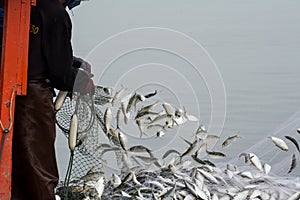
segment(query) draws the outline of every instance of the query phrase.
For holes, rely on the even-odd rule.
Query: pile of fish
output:
[[[134,120],[139,131],[139,137],[148,137],[152,134],[154,139],[162,137],[173,127],[181,125],[188,121],[199,122],[198,118],[187,113],[186,108],[176,108],[169,103],[156,101],[143,105],[142,103],[156,95],[157,91],[143,95],[137,92],[124,95],[126,89],[122,86],[119,90],[113,93],[111,88],[97,88],[107,94],[93,97],[95,107],[100,106],[105,107],[104,115],[94,117],[101,121],[103,132],[110,143],[103,143],[104,140],[94,139],[98,141],[89,154],[102,162],[106,162],[103,156],[108,152],[114,151],[120,167],[119,173],[112,173],[111,177],[107,177],[98,167],[92,167],[84,175],[73,178],[69,184],[57,188],[57,198],[68,199],[162,199],[181,199],[185,200],[196,199],[211,200],[224,199],[245,200],[243,199],[272,200],[282,199],[295,200],[300,199],[300,177],[281,177],[270,175],[271,167],[268,163],[261,162],[259,157],[254,152],[243,152],[238,156],[244,163],[241,167],[232,163],[216,162],[212,161],[227,158],[223,152],[213,150],[212,146],[219,140],[219,136],[208,133],[204,125],[199,125],[191,141],[182,138],[187,147],[184,151],[180,152],[175,149],[169,149],[159,158],[155,156],[151,149],[142,145],[129,145],[126,134],[121,130],[130,120]],[[300,154],[299,146],[295,137],[286,135],[285,140],[274,136],[270,137],[270,141],[283,152],[289,151],[289,147],[284,140],[292,143],[299,152],[293,154],[289,169],[287,174],[292,172],[297,166],[297,158]],[[86,140],[96,134],[85,133],[85,138],[81,135],[71,136],[71,132],[74,128],[74,122],[71,124],[69,141],[71,152],[85,144]],[[221,148],[226,148],[241,137],[237,134],[229,137],[221,143]],[[77,123],[80,127],[80,120],[76,117]],[[69,191],[66,197],[65,190]],[[300,133],[299,128],[296,132]],[[98,133],[97,137],[102,134]]]

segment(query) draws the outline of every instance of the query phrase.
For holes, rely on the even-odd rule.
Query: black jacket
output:
[[[29,50],[29,58],[28,75],[29,79],[36,79],[45,78],[49,80],[51,86],[60,90],[72,91],[77,72],[78,70],[72,66],[73,60],[73,55],[71,41],[71,34],[72,24],[69,16],[62,5],[56,0],[37,0],[37,5],[33,7],[31,12]]]

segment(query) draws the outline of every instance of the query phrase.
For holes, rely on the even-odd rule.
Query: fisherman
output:
[[[57,185],[59,179],[54,146],[56,134],[55,129],[55,116],[53,102],[53,88],[70,92],[75,91],[84,94],[93,93],[95,89],[90,71],[90,65],[82,59],[73,58],[71,39],[71,21],[69,16],[65,9],[66,6],[75,6],[81,0],[71,0],[67,2],[59,0],[37,0],[36,5],[32,7],[30,23],[29,53],[28,68],[28,79],[27,92],[26,96],[16,96],[15,117],[13,140],[12,194],[12,200],[51,200],[55,199],[54,189]],[[79,66],[84,69],[78,69]]]

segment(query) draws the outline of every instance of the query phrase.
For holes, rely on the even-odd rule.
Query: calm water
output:
[[[120,42],[113,42],[103,50],[99,48],[91,52],[97,45],[113,35],[132,29],[144,27],[158,27],[175,30],[192,38],[203,46],[217,66],[224,84],[226,97],[226,113],[224,126],[221,135],[221,140],[239,132],[242,138],[229,148],[226,153],[233,156],[249,148],[274,133],[276,128],[281,127],[296,112],[300,110],[300,94],[299,90],[300,60],[299,52],[300,48],[300,22],[299,1],[260,0],[244,1],[233,0],[225,1],[207,1],[193,0],[186,2],[178,0],[155,1],[143,0],[116,1],[108,0],[90,0],[73,10],[73,45],[75,55],[87,58],[92,63],[95,76],[95,82],[100,85],[115,86],[119,87],[121,83],[132,89],[138,89],[146,91],[158,89],[161,100],[170,102],[177,106],[184,105],[190,113],[200,117],[201,122],[209,127],[211,116],[211,97],[205,77],[195,74],[190,64],[180,57],[169,52],[156,49],[143,49],[131,52],[121,57],[114,62],[103,72],[107,65],[100,56],[116,52],[116,58],[118,50],[144,40],[149,40],[148,36],[139,35],[135,38],[124,36]],[[179,151],[187,148],[178,135],[189,139],[197,127],[198,123],[187,123],[183,129],[174,132],[181,134],[153,143],[146,140],[141,141],[134,139],[136,143],[144,143],[158,151],[163,151],[176,146]],[[61,177],[64,176],[67,163],[68,153],[66,139],[59,132],[56,146]],[[198,57],[197,52],[184,43],[179,45],[189,57]],[[170,45],[178,43],[175,37],[171,39],[167,36],[160,42],[172,41]],[[277,135],[282,136],[289,133],[282,131]],[[271,141],[264,150],[272,148]],[[300,175],[300,169],[293,174]],[[175,138],[169,145],[168,140]],[[153,37],[151,41],[159,42]],[[200,71],[204,68],[198,65]],[[168,148],[160,149],[163,145]]]

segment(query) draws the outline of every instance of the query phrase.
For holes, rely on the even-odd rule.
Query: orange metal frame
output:
[[[27,80],[28,48],[30,17],[30,9],[31,5],[35,5],[35,0],[5,0],[4,7],[5,12],[2,45],[3,45],[2,56],[0,71],[0,118],[2,125],[0,132],[0,147],[1,151],[0,170],[0,200],[7,200],[11,199],[11,181],[12,159],[12,151],[13,121],[14,111],[15,95],[25,95],[26,93]]]

